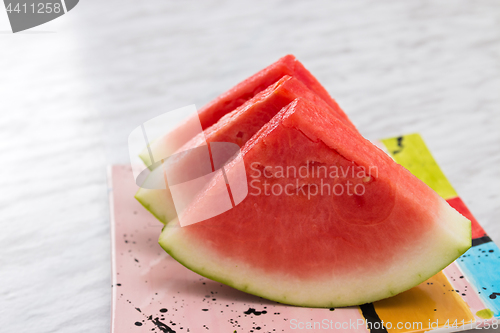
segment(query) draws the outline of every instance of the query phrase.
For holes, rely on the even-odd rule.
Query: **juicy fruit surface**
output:
[[[318,81],[293,55],[287,55],[274,63],[241,82],[231,89],[222,94],[199,110],[198,114],[203,130],[205,130],[219,121],[225,115],[238,108],[275,83],[285,76],[295,77],[299,81],[312,92],[325,102],[345,121],[350,123],[347,116]],[[168,135],[162,138],[156,138],[151,144],[150,148],[160,154],[166,152],[165,156],[175,152],[179,147],[191,138],[183,138],[183,128],[186,124],[182,124],[174,130],[174,136]],[[140,156],[147,166],[151,165],[148,150],[144,149]]]
[[[345,114],[324,88],[300,62],[292,55],[288,55],[243,81],[208,104],[198,111],[203,130],[210,127],[226,114],[234,110],[277,81],[284,76],[288,75],[296,78],[304,84],[309,89],[316,94],[340,114],[342,118],[348,120]]]
[[[432,276],[470,248],[470,222],[455,211],[433,191],[335,116],[321,107],[299,99],[284,109],[247,142],[242,151],[242,157],[245,163],[250,194],[241,204],[221,215],[193,225],[180,228],[176,220],[166,225],[160,238],[160,243],[165,250],[184,265],[200,274],[247,292],[283,303],[307,306],[344,306],[360,304],[391,296],[408,289]],[[348,181],[353,189],[357,183],[364,186],[364,195],[342,195],[326,194],[310,196],[311,191],[342,186],[345,191]],[[306,177],[281,177],[278,166],[309,170]],[[193,212],[209,204],[210,193],[201,193],[191,208]],[[336,176],[312,174],[320,168],[343,170],[343,174]],[[276,195],[269,191],[273,186],[293,194]],[[367,171],[374,167],[368,177],[358,177],[361,170]],[[225,172],[232,173],[231,164]],[[214,178],[213,182],[225,180]]]
[[[326,103],[332,111],[350,127],[355,128],[343,111],[311,73],[292,55],[287,55],[274,63],[241,82],[231,89],[218,97],[199,110],[198,114],[203,130],[208,129],[226,115],[231,112],[235,113],[237,108],[243,108],[244,103],[253,104],[251,100],[263,95],[274,86],[280,85],[280,81],[289,81],[293,76],[297,82],[291,84],[312,97],[303,96],[317,100],[321,99],[322,103]],[[166,190],[154,190],[146,188],[140,188],[135,196],[139,202],[164,224],[176,216],[170,192]],[[150,144],[150,149],[158,156],[168,156],[175,153],[184,144],[195,146],[199,143],[199,138],[189,143],[189,138],[185,139],[183,127],[192,119],[181,125],[172,132],[161,138],[155,138]],[[262,117],[251,124],[232,123],[243,128],[254,125],[255,129],[239,130],[231,135],[226,132],[225,137],[226,142],[233,142],[242,146],[266,121]],[[265,113],[264,118],[273,115],[289,102],[296,97],[288,93],[288,97],[284,96],[280,101],[274,101],[276,111]],[[139,155],[146,165],[152,168],[150,156],[147,148]]]
[[[174,165],[176,170],[181,170],[190,175],[189,169],[198,167],[197,159],[199,155],[191,150],[211,142],[228,142],[237,144],[241,147],[283,108],[295,99],[299,97],[306,99],[323,107],[325,111],[339,118],[345,125],[353,130],[357,131],[350,121],[341,117],[341,113],[332,107],[317,95],[310,90],[300,81],[293,77],[285,76],[277,82],[258,94],[249,101],[223,117],[215,124],[186,143],[181,149],[185,151],[181,154],[177,154],[169,159],[169,165]],[[152,190],[141,188],[135,197],[161,221],[165,223],[176,217],[172,196],[168,188],[164,190]]]

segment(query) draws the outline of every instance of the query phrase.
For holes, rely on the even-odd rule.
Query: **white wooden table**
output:
[[[142,122],[161,113],[194,103],[200,106],[246,77],[288,53],[295,54],[324,85],[366,137],[372,139],[420,131],[447,176],[469,208],[492,238],[500,244],[500,32],[500,4],[497,0],[463,1],[325,1],[321,2],[279,1],[225,2],[115,1],[83,1],[68,14],[54,21],[23,33],[10,34],[6,12],[0,9],[0,252],[0,332],[108,332],[110,323],[110,237],[106,179],[106,164],[128,162],[127,137],[130,131]]]

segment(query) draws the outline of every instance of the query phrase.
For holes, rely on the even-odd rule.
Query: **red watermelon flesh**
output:
[[[345,114],[324,88],[312,74],[292,55],[287,55],[264,69],[244,80],[228,91],[222,94],[214,100],[199,110],[198,112],[203,129],[210,127],[226,114],[232,111],[254,97],[254,96],[276,82],[282,77],[286,75],[292,76],[296,78],[333,108],[342,118],[350,122]]]
[[[241,147],[256,133],[276,115],[281,109],[299,97],[310,101],[319,105],[336,117],[355,132],[356,130],[350,121],[346,118],[344,113],[340,114],[338,110],[333,108],[296,78],[286,75],[277,82],[273,84],[240,107],[222,117],[219,121],[182,147],[183,150],[197,146],[204,141],[203,137],[208,142],[229,142],[238,144]]]
[[[333,109],[336,114],[354,129],[355,128],[346,115],[325,89],[311,73],[292,55],[288,55],[241,82],[228,91],[222,94],[199,110],[198,115],[203,131],[213,125],[226,114],[234,110],[250,100],[260,92],[274,84],[284,76],[292,76],[303,83],[305,86],[322,99]],[[189,132],[183,128],[193,120],[188,120],[162,138],[155,139],[150,145],[151,150],[155,156],[169,156],[173,153],[188,140],[183,133]],[[150,160],[149,152],[146,148],[140,155],[141,159],[149,166],[154,165]]]
[[[339,119],[347,126],[355,130],[349,121],[342,118],[340,114],[317,95],[312,92],[300,81],[293,77],[285,76],[278,81],[232,112],[226,115],[215,124],[186,143],[181,149],[182,153],[178,153],[171,156],[168,161],[170,175],[176,175],[172,178],[188,180],[195,178],[189,175],[199,174],[198,176],[212,172],[210,168],[199,163],[200,156],[209,152],[194,148],[206,146],[206,142],[229,142],[242,146],[284,107],[295,99],[301,97],[322,106],[326,110]],[[158,191],[141,188],[136,195],[137,199],[164,222],[175,217],[175,208],[169,186],[161,192],[161,200],[157,200]],[[166,177],[161,177],[160,181],[166,181]],[[150,194],[155,194],[152,198]],[[206,171],[202,170],[205,166]]]
[[[316,307],[349,306],[375,301],[404,291],[431,277],[471,247],[470,222],[452,208],[431,189],[323,107],[298,98],[281,111],[243,146],[241,157],[245,164],[250,193],[245,200],[227,212],[196,224],[180,227],[177,219],[167,224],[160,237],[160,244],[171,256],[195,272],[252,294],[287,304]],[[225,180],[221,177],[213,177],[212,182],[183,215],[187,219],[217,202],[217,193],[213,193],[214,184]],[[235,160],[224,168],[229,179],[233,176]],[[327,167],[328,175],[318,167]]]

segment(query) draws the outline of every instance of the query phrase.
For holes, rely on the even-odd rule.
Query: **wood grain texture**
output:
[[[6,14],[0,10],[0,192],[0,331],[23,332],[29,327],[37,332],[109,332],[111,295],[109,221],[106,180],[106,164],[128,162],[127,135],[140,123],[158,114],[194,103],[200,106],[243,79],[288,53],[295,54],[329,91],[365,136],[374,139],[419,131],[449,180],[484,228],[496,242],[500,243],[500,68],[500,4],[497,0],[417,1],[267,1],[237,2],[215,1],[194,2],[113,0],[109,1],[82,1],[67,15],[25,33],[10,34]]]

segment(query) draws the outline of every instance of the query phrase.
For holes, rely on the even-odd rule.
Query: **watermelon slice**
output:
[[[293,305],[315,307],[335,307],[357,305],[382,299],[407,290],[433,276],[466,251],[471,245],[470,221],[458,213],[426,185],[322,106],[300,98],[295,100],[282,110],[243,146],[240,157],[245,165],[250,194],[236,207],[220,215],[192,225],[180,227],[177,219],[170,221],[163,230],[158,243],[177,261],[199,274],[246,292],[279,302]],[[216,176],[181,217],[186,219],[216,202],[219,193],[214,193],[216,183],[225,181],[223,176]],[[234,160],[224,167],[227,177],[232,178],[238,160]]]
[[[281,78],[286,75],[295,77],[327,103],[336,113],[341,118],[348,123],[354,128],[346,115],[328,93],[325,89],[309,71],[292,55],[288,55],[243,81],[228,91],[224,93],[198,111],[199,120],[204,130],[216,123],[221,118],[228,113],[239,107],[265,89],[269,86],[274,84]],[[179,149],[179,148],[191,138],[185,135],[188,124],[192,123],[193,119],[189,119],[172,131],[161,138],[157,138],[150,142],[150,148],[154,156],[169,156]],[[148,149],[144,149],[140,156],[146,165],[151,168],[154,165],[151,160]]]
[[[286,75],[275,83],[232,112],[226,115],[215,124],[192,139],[182,147],[183,151],[202,146],[209,142],[228,142],[237,144],[241,147],[263,126],[268,122],[284,107],[295,99],[301,97],[320,105],[350,128],[354,131],[357,131],[341,110],[332,107],[300,81],[296,78]],[[141,187],[135,196],[137,200],[162,222],[165,223],[176,217],[176,211],[168,185],[166,189],[157,190]],[[176,168],[184,171],[197,166],[196,160],[197,154],[191,154],[191,159],[189,153],[177,154],[169,160],[169,164],[175,164]]]

